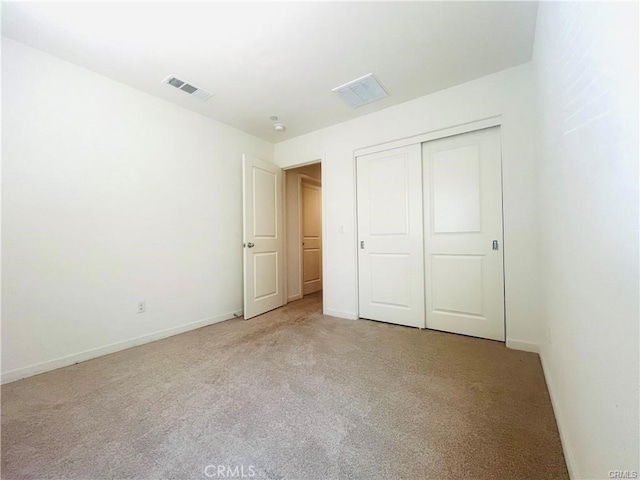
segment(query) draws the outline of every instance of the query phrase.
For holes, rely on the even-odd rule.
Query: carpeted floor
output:
[[[252,320],[233,320],[2,386],[2,478],[59,479],[158,479],[254,478],[259,479],[568,479],[557,430],[538,355],[510,350],[501,343],[374,322],[344,320],[321,315],[320,296],[314,295]]]

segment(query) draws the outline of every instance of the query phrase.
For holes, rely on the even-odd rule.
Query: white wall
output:
[[[502,128],[504,192],[504,244],[506,279],[507,337],[508,345],[536,351],[539,338],[539,302],[537,276],[537,250],[536,183],[533,132],[535,121],[533,105],[534,90],[532,64],[526,64],[337,125],[275,145],[275,162],[285,167],[322,158],[325,219],[324,256],[324,301],[325,313],[353,319],[357,314],[357,294],[354,162],[353,151],[363,147],[499,115],[505,116]]]
[[[299,210],[300,202],[298,184],[299,175],[307,175],[321,181],[321,164],[317,163],[285,171],[286,209],[286,259],[287,281],[287,297],[288,301],[292,301],[302,298],[301,292],[300,253],[301,246],[300,233],[300,215]]]
[[[3,164],[2,325],[2,380],[6,381],[94,356],[139,342],[226,318],[242,309],[241,156],[244,152],[270,161],[274,155],[271,144],[8,39],[3,39],[3,89],[2,160]],[[147,313],[137,314],[137,301],[147,301]]]
[[[543,287],[543,337],[541,354],[569,466],[574,478],[609,478],[609,470],[639,470],[639,356],[638,203],[638,3],[546,3],[542,2],[539,9],[534,55],[540,111],[539,197],[540,207],[541,283]]]

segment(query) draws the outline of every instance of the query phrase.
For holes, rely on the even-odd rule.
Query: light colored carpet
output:
[[[268,479],[464,479],[568,479],[552,408],[537,355],[509,350],[501,343],[374,322],[344,320],[321,315],[320,296],[314,295],[252,320],[233,320],[13,383],[2,387],[2,478],[135,479],[180,478],[206,479],[205,469],[216,478],[239,478],[243,466],[245,478]],[[218,475],[217,466],[224,468],[225,477]]]

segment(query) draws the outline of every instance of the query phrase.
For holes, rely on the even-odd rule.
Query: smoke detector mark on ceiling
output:
[[[179,79],[172,75],[170,75],[164,79],[163,82],[191,95],[201,100],[205,100],[209,98],[213,95],[209,92],[191,84]]]
[[[372,73],[364,76],[332,89],[339,97],[352,107],[355,108],[380,100],[388,96],[388,94]]]

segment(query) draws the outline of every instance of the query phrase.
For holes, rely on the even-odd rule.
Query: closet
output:
[[[359,317],[421,328],[427,328],[496,340],[505,341],[501,152],[500,127],[494,127],[367,154],[356,157],[358,242]]]

